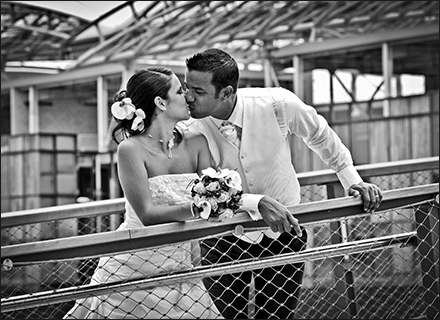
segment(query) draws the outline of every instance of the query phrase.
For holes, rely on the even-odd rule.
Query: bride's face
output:
[[[169,99],[167,108],[169,117],[172,117],[178,121],[182,120],[186,120],[190,118],[189,108],[187,103],[185,99],[185,92],[177,76],[173,74],[171,82],[171,87],[168,93]]]

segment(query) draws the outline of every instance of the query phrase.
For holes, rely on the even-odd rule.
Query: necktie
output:
[[[232,123],[228,121],[224,121],[221,125],[219,129],[223,136],[228,140],[232,142],[235,146],[239,147],[240,144],[241,128],[240,128],[236,126]]]

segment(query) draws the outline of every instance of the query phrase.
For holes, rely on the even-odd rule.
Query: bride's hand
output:
[[[284,205],[272,198],[268,196],[264,196],[260,201],[258,205],[258,209],[263,219],[274,232],[291,232],[292,227],[298,236],[302,236],[302,232],[300,228],[298,219],[296,219],[288,209]]]

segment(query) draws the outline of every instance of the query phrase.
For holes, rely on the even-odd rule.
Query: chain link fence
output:
[[[202,278],[253,270],[256,275],[263,266],[281,266],[294,263],[306,263],[295,319],[333,318],[392,319],[439,318],[438,244],[439,233],[438,216],[438,202],[429,200],[369,214],[359,214],[311,222],[303,224],[308,235],[307,249],[298,253],[284,254],[269,258],[246,259],[239,262],[206,266],[201,263],[197,241],[170,244],[152,247],[147,250],[136,250],[89,257],[82,257],[8,264],[2,257],[2,319],[61,318],[74,306],[75,300],[84,302],[93,301],[89,311],[103,312],[110,318],[173,318],[173,308],[177,305],[182,305],[179,299],[184,299],[188,309],[185,314],[187,318],[206,318],[215,308],[204,300],[193,300],[191,295],[176,298],[172,292],[185,291],[200,295],[206,290],[201,281]],[[119,213],[108,216],[87,218],[87,221],[74,219],[45,222],[2,229],[2,246],[56,239],[78,235],[115,230],[123,218]],[[370,178],[372,182],[378,184],[384,191],[438,182],[438,170]],[[303,203],[325,200],[327,196],[326,185],[302,186]],[[249,288],[251,298],[246,311],[251,319],[265,306],[255,302],[255,286]],[[103,284],[90,283],[93,272],[96,268],[112,282]],[[143,304],[149,304],[151,314],[139,310]],[[228,235],[244,231],[237,228],[219,235]]]

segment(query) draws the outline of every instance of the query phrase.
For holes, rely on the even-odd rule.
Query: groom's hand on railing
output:
[[[302,232],[300,228],[298,219],[296,219],[288,209],[284,205],[272,198],[268,196],[264,196],[258,203],[258,208],[263,220],[268,224],[272,231],[277,232],[290,232],[292,228],[298,236],[302,236]]]
[[[360,195],[362,198],[365,212],[374,213],[376,209],[380,206],[383,196],[381,191],[378,186],[374,184],[363,182],[358,184],[354,184],[349,188],[348,193],[350,196],[354,196],[356,197]]]

